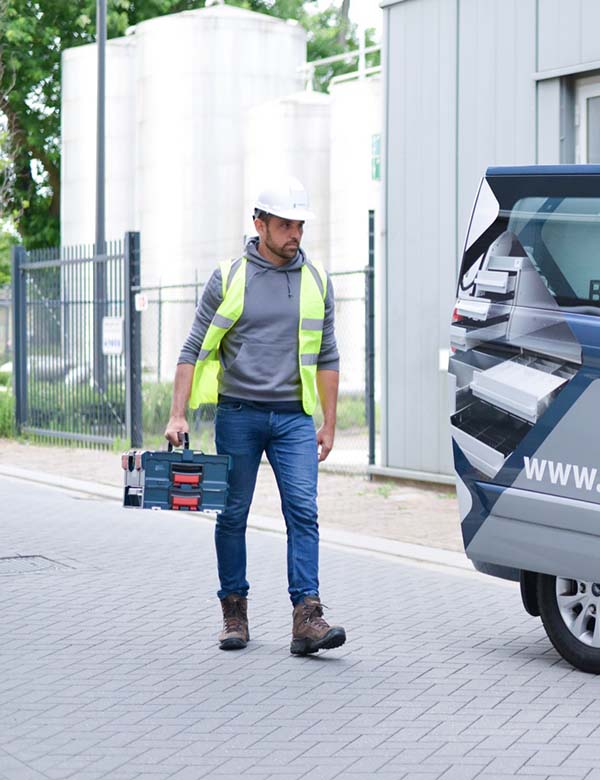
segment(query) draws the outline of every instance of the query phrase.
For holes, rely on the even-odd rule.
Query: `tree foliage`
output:
[[[0,217],[15,225],[27,249],[55,245],[59,242],[60,192],[60,72],[61,54],[64,49],[95,41],[95,0],[1,0],[0,1]],[[348,21],[348,1],[319,12],[316,8],[316,0],[229,0],[230,4],[279,17],[298,20],[308,31],[308,60],[330,56],[357,47],[353,31]],[[128,27],[150,18],[205,6],[205,0],[108,0],[107,17],[108,38],[123,35]],[[355,66],[337,62],[316,72],[315,88],[325,91],[331,76]]]
[[[95,0],[78,0],[77,4],[64,0],[0,0],[0,111],[5,119],[5,133],[0,158],[5,161],[4,169],[0,169],[0,206],[3,218],[10,219],[17,228],[28,249],[59,244],[60,188],[60,74],[61,53],[64,49],[95,41]],[[188,0],[113,0],[108,5],[107,24],[109,37],[122,35],[128,26],[150,17],[196,7],[199,3]]]
[[[11,279],[10,264],[11,248],[16,242],[16,237],[9,233],[0,230],[0,287],[2,287],[9,284]]]

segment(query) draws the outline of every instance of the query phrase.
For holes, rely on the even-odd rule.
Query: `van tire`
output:
[[[600,674],[600,648],[591,646],[580,640],[571,631],[562,614],[558,603],[557,590],[557,577],[551,575],[539,574],[537,581],[537,600],[543,625],[550,640],[559,654],[574,667],[590,674]]]

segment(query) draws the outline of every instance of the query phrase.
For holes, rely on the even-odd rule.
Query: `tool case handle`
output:
[[[183,449],[189,449],[189,432],[179,432],[178,437],[179,435],[179,439],[183,444]],[[170,441],[168,444],[168,452],[173,452],[173,445]]]

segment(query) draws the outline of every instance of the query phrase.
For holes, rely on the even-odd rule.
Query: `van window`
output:
[[[567,307],[584,305],[600,307],[600,198],[556,197],[527,197],[516,202],[510,213],[508,229],[514,232],[530,256],[548,289],[559,305]]]

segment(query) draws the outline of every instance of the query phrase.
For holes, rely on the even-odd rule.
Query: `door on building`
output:
[[[582,164],[600,164],[600,76],[582,79],[577,83],[576,92],[576,162]]]

